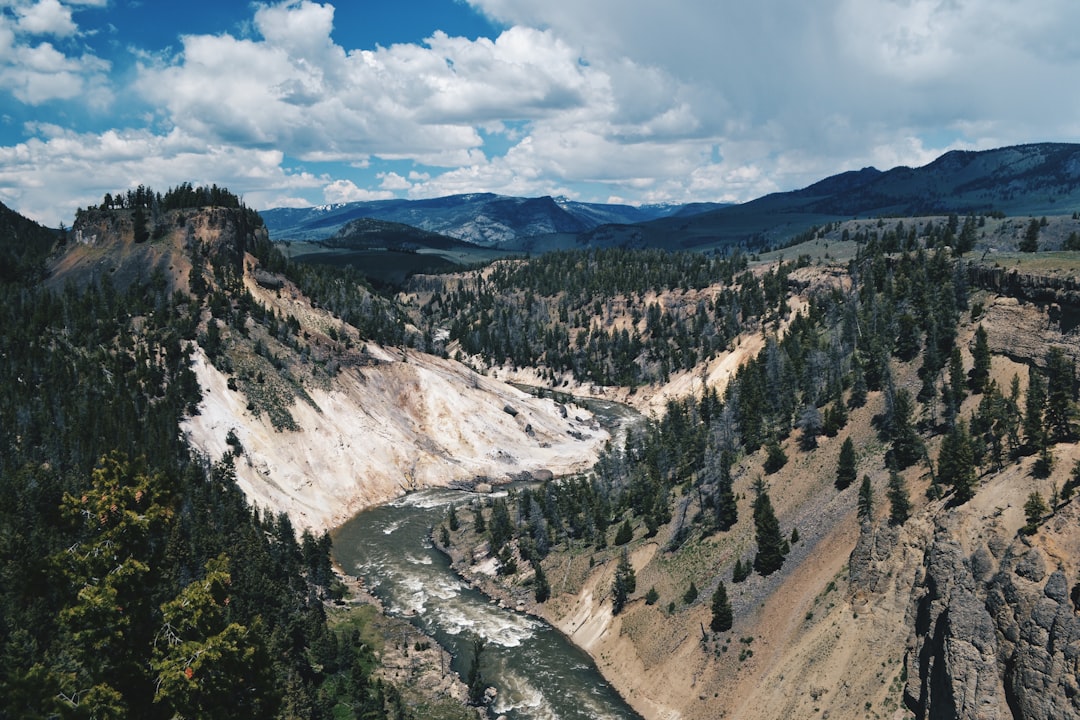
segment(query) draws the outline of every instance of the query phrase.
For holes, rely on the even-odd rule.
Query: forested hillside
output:
[[[157,271],[117,287],[107,273],[98,281],[51,290],[38,283],[46,251],[25,250],[0,282],[0,480],[6,501],[0,511],[0,632],[0,717],[363,717],[403,715],[395,689],[374,678],[375,656],[355,632],[329,629],[324,601],[341,592],[331,571],[328,534],[299,533],[286,515],[255,512],[235,484],[232,456],[209,458],[194,455],[177,430],[182,417],[196,411],[201,391],[190,367],[193,340],[212,332],[218,316],[249,310],[229,282],[229,255],[192,250],[191,288],[170,289],[175,279]],[[247,213],[232,194],[183,186],[162,196],[141,188],[85,212],[140,232],[195,216],[199,204],[224,212]]]
[[[705,360],[740,332],[764,333],[765,343],[723,387],[698,385],[698,392],[668,402],[665,411],[606,451],[590,473],[454,511],[457,517],[436,533],[463,573],[509,603],[528,604],[588,647],[627,692],[647,695],[639,707],[675,710],[687,717],[715,717],[721,708],[763,718],[777,715],[738,699],[739,680],[795,671],[814,679],[841,653],[873,655],[866,633],[857,639],[835,600],[822,605],[849,571],[838,559],[853,551],[852,529],[861,527],[859,549],[851,558],[850,593],[883,604],[886,566],[895,573],[904,541],[934,557],[945,541],[968,543],[955,524],[964,523],[999,556],[1037,547],[1055,559],[1073,597],[1057,636],[1066,644],[1077,638],[1080,589],[1074,499],[1080,480],[1075,331],[1068,322],[1032,344],[1024,328],[1002,324],[1017,302],[985,292],[983,268],[958,257],[974,247],[979,220],[964,223],[902,222],[822,230],[819,239],[850,255],[842,274],[821,267],[817,284],[791,274],[821,261],[749,263],[744,259],[659,263],[657,257],[631,253],[554,255],[462,278],[458,287],[426,281],[429,315],[447,323],[462,350],[501,367],[553,361],[550,377],[597,383],[662,381],[684,352]],[[949,655],[949,642],[993,642],[954,628],[948,642],[916,626],[898,636],[922,592],[955,613],[961,599],[895,579],[899,616],[881,614],[880,627],[892,627],[891,664],[877,669],[912,679],[864,687],[863,669],[846,665],[845,693],[823,681],[813,700],[790,699],[788,712],[801,717],[826,692],[835,711],[873,710],[879,718],[905,704],[918,717],[983,717],[971,708],[998,703],[1031,708],[1023,718],[1080,712],[1070,693],[1069,672],[1034,682],[1007,667],[1029,653],[1022,643],[985,651],[980,671]],[[658,310],[706,287],[691,313],[669,315],[667,336],[656,333]],[[819,638],[829,620],[840,628],[829,646],[798,657],[803,636]],[[1028,306],[1056,327],[1072,295],[1049,293],[1050,309]],[[1018,528],[980,517],[994,501]],[[980,695],[966,698],[957,687],[980,673]],[[792,601],[808,607],[802,624],[781,609]],[[934,659],[951,664],[946,676],[932,677]],[[837,576],[806,575],[813,566],[833,567]],[[756,639],[769,644],[768,656],[755,662]],[[1013,628],[1008,612],[985,622]],[[795,629],[777,636],[768,618]],[[496,576],[484,575],[485,558],[495,559]],[[1006,559],[992,583],[1009,578]],[[905,643],[922,651],[903,660]],[[543,339],[561,331],[562,343]],[[776,320],[792,315],[780,332]]]
[[[162,195],[144,187],[104,198],[62,235],[7,218],[0,295],[0,479],[8,501],[0,511],[0,717],[429,717],[431,710],[404,699],[412,689],[387,684],[362,623],[329,621],[344,589],[331,570],[329,526],[365,505],[420,487],[515,478],[549,478],[456,508],[431,532],[462,574],[493,595],[547,618],[592,655],[617,688],[647,717],[816,717],[826,708],[841,716],[1053,717],[1080,713],[1074,683],[1080,639],[1080,468],[1075,215],[1045,219],[974,215],[830,222],[766,256],[591,248],[502,261],[459,273],[416,277],[394,298],[377,292],[353,270],[287,261],[273,246],[259,217],[224,188],[181,186]],[[573,394],[620,398],[647,412],[643,420],[611,435],[583,408],[567,409]],[[532,397],[502,381],[515,378],[560,393],[560,402]]]

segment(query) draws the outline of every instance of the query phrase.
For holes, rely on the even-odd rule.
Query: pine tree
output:
[[[532,563],[535,574],[534,585],[534,594],[536,602],[543,603],[550,597],[550,586],[539,560],[534,559]]]
[[[763,483],[760,478],[755,488],[757,494],[753,506],[756,542],[758,547],[753,563],[753,569],[765,577],[782,567],[784,559],[783,548],[785,541],[783,537],[768,494]]]
[[[476,706],[483,705],[486,688],[484,679],[481,672],[481,660],[482,654],[485,648],[485,640],[478,636],[473,639],[473,657],[468,674],[467,683],[469,704]]]
[[[737,559],[732,572],[732,582],[736,584],[742,582],[748,578],[751,572],[752,568],[750,561],[744,564],[741,559]]]
[[[620,526],[614,538],[614,544],[617,546],[625,545],[631,541],[633,537],[633,532],[628,518]]]
[[[837,468],[835,481],[835,485],[838,490],[844,490],[852,484],[857,477],[857,461],[853,442],[850,436],[845,439],[841,447]]]
[[[922,445],[912,422],[913,409],[913,400],[909,392],[905,389],[900,389],[895,393],[889,431],[892,443],[889,453],[889,461],[899,470],[905,469],[915,463],[919,458]]]
[[[1028,382],[1023,423],[1025,446],[1029,454],[1037,452],[1045,447],[1048,439],[1044,423],[1044,411],[1047,393],[1045,381],[1040,373],[1033,367],[1029,367]]]
[[[874,503],[873,496],[873,490],[869,475],[864,475],[860,487],[857,506],[857,516],[863,522],[868,522],[872,520]]]
[[[616,570],[612,588],[613,602],[613,614],[618,615],[624,607],[629,597],[636,590],[636,576],[628,557],[627,551],[623,549]]]
[[[448,523],[450,531],[457,531],[461,525],[456,511],[455,503],[450,503],[448,510]]]
[[[974,496],[977,478],[975,470],[974,450],[966,423],[961,421],[948,431],[942,440],[939,452],[937,479],[940,483],[954,487],[956,503],[964,503]]]
[[[719,470],[716,482],[717,487],[714,498],[715,520],[717,528],[722,531],[727,531],[736,524],[738,517],[737,504],[733,489],[733,479],[730,471],[734,461],[731,451],[723,450],[719,455]]]
[[[891,469],[888,484],[887,495],[890,505],[889,523],[893,525],[902,525],[910,516],[912,508],[908,490],[902,475]]]
[[[684,603],[688,605],[694,602],[698,597],[699,593],[698,589],[693,581],[691,581],[690,585],[682,597]]]
[[[991,366],[991,355],[989,347],[987,333],[981,323],[975,331],[973,353],[973,367],[970,373],[970,383],[973,394],[980,394],[985,391],[989,378]]]
[[[1023,529],[1023,533],[1031,535],[1036,532],[1043,517],[1048,511],[1047,505],[1039,493],[1037,491],[1030,493],[1024,507],[1027,522]]]
[[[1040,231],[1040,225],[1039,220],[1032,218],[1026,230],[1023,238],[1018,245],[1018,251],[1026,253],[1033,253],[1038,251],[1038,242]]]
[[[766,446],[766,451],[767,455],[763,467],[764,471],[767,475],[776,473],[786,464],[788,459],[780,445],[776,440],[770,440]]]
[[[1077,386],[1075,364],[1060,347],[1052,347],[1048,352],[1046,358],[1046,392],[1045,421],[1046,429],[1052,439],[1058,442],[1071,442],[1076,436],[1076,411]]]
[[[710,627],[713,632],[724,632],[730,629],[733,623],[733,615],[732,608],[729,602],[724,582],[720,581],[717,588],[712,597],[712,615]]]

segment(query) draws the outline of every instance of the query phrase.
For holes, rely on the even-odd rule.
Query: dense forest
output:
[[[479,356],[486,363],[543,368],[552,382],[566,374],[578,381],[630,387],[667,380],[674,371],[690,369],[724,351],[739,332],[776,320],[785,313],[786,276],[797,264],[784,263],[760,277],[747,271],[747,257],[739,252],[727,257],[700,254],[611,249],[552,252],[524,262],[505,262],[466,275],[414,278],[411,289],[424,297],[419,319],[429,327],[448,330],[442,343],[433,342],[434,330],[427,332],[425,348],[437,353],[456,340],[463,354]],[[679,296],[661,304],[658,293],[675,290]],[[717,284],[723,287],[719,292],[704,292]]]
[[[976,224],[972,218],[954,234],[948,223],[924,236],[905,230],[903,224],[861,234],[847,273],[852,282],[811,290],[806,310],[793,315],[782,336],[773,330],[788,291],[783,263],[757,284],[726,261],[712,266],[713,281],[726,288],[734,281],[741,293],[723,291],[727,304],[740,297],[758,313],[733,326],[767,333],[763,350],[743,364],[722,395],[711,388],[697,395],[669,401],[665,412],[605,451],[591,472],[569,480],[556,480],[472,507],[472,525],[451,518],[448,527],[485,537],[503,575],[519,574],[522,559],[536,572],[531,582],[540,603],[551,595],[542,561],[559,546],[609,554],[641,532],[648,539],[670,526],[665,552],[677,553],[682,545],[728,531],[740,520],[734,485],[736,471],[750,477],[754,552],[713,576],[696,579],[702,587],[715,587],[714,619],[718,627],[731,627],[726,584],[743,582],[753,571],[767,576],[781,568],[799,530],[780,527],[769,498],[769,478],[789,461],[781,444],[811,453],[821,438],[843,436],[850,412],[865,405],[869,391],[881,392],[884,410],[873,419],[889,479],[886,497],[888,523],[903,524],[910,516],[913,501],[900,472],[918,464],[931,478],[928,495],[962,505],[973,497],[981,477],[1025,456],[1036,456],[1035,473],[1047,473],[1054,462],[1054,444],[1074,442],[1080,432],[1076,362],[1056,346],[1005,389],[990,379],[990,353],[982,326],[975,329],[970,368],[963,364],[956,331],[962,317],[977,324],[983,308],[971,302],[967,275],[951,244]],[[665,281],[652,280],[645,270],[656,258],[617,251],[600,264],[590,252],[554,255],[463,282],[467,286],[434,297],[451,310],[460,296],[486,302],[491,319],[495,308],[536,307],[542,297],[554,298],[540,315],[555,327],[560,306],[573,319],[575,304],[593,291],[603,298],[652,290],[692,288],[703,282],[691,269]],[[869,519],[875,501],[867,476],[859,486],[851,439],[845,438],[834,479],[836,493],[858,485],[858,515]],[[1040,496],[1030,498],[1029,529],[1073,495],[1080,480],[1080,465],[1048,506]],[[637,589],[624,552],[610,590],[616,614]],[[515,360],[502,338],[514,335],[505,323],[503,336],[490,333],[475,351],[494,361]],[[705,356],[712,346],[709,333],[696,333],[694,351]],[[898,372],[918,378],[917,394],[895,381]],[[963,417],[960,404],[970,395],[980,398],[975,411]],[[580,334],[588,333],[588,321],[567,324]],[[444,547],[462,539],[439,531]],[[602,302],[587,319],[603,318]],[[639,345],[638,362],[649,354]]]
[[[0,631],[0,717],[405,717],[397,691],[373,677],[376,659],[354,630],[334,631],[328,626],[325,602],[341,592],[330,569],[330,537],[297,532],[287,517],[253,511],[236,485],[231,457],[194,457],[177,430],[182,415],[196,412],[201,392],[190,367],[191,343],[214,314],[236,313],[244,303],[208,277],[202,293],[170,292],[160,274],[122,289],[108,282],[54,292],[40,285],[43,252],[14,253],[12,247],[26,247],[19,235],[7,234],[2,252],[14,261],[0,283],[0,481],[6,501],[0,511]],[[188,198],[239,208],[239,200],[223,190],[201,191],[184,186],[161,197],[149,191],[109,202],[111,212],[136,212],[155,204],[170,207]]]

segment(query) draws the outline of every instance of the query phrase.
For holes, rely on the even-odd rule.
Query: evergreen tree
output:
[[[532,563],[535,574],[534,585],[534,594],[536,602],[543,603],[550,598],[551,588],[539,560],[534,559]]]
[[[872,520],[874,503],[873,496],[873,490],[869,475],[864,475],[860,486],[857,507],[857,516],[863,522],[868,522]]]
[[[895,392],[889,431],[892,443],[888,454],[890,463],[900,470],[904,469],[915,463],[920,456],[922,445],[912,422],[913,409],[913,400],[909,392],[905,389],[901,389]]]
[[[801,431],[799,440],[800,448],[804,451],[809,451],[818,447],[818,437],[822,431],[823,423],[821,414],[817,407],[812,403],[808,403],[803,409],[799,416],[798,426]]]
[[[691,581],[690,585],[682,597],[684,604],[688,605],[694,602],[700,595],[695,583]]]
[[[890,504],[889,522],[893,525],[902,525],[910,517],[912,506],[906,484],[902,476],[894,470],[890,470],[887,492],[887,498]]]
[[[1053,440],[1059,442],[1069,442],[1076,438],[1076,427],[1077,411],[1075,402],[1077,397],[1077,383],[1074,363],[1060,347],[1052,347],[1048,352],[1046,358],[1046,393],[1045,420],[1046,430]]]
[[[748,578],[752,570],[752,567],[750,561],[744,564],[741,559],[737,559],[732,572],[732,582],[737,584]]]
[[[1026,230],[1023,238],[1018,245],[1018,251],[1026,253],[1033,253],[1038,251],[1038,243],[1040,232],[1040,224],[1039,220],[1032,218]]]
[[[457,531],[460,527],[460,521],[457,514],[455,504],[451,503],[448,509],[448,523],[450,531]]]
[[[627,551],[623,549],[616,570],[612,588],[613,606],[613,614],[617,615],[622,611],[629,597],[636,590],[636,576],[628,557]]]
[[[717,528],[722,531],[727,531],[736,524],[738,517],[737,504],[733,489],[733,479],[731,473],[731,468],[734,462],[733,454],[727,450],[723,450],[719,455],[719,466],[714,499],[715,521]]]
[[[845,440],[841,447],[837,468],[835,481],[835,485],[838,490],[843,490],[850,486],[857,477],[857,462],[855,450],[853,442],[849,435]]]
[[[617,546],[625,545],[631,541],[633,537],[633,532],[628,518],[620,526],[614,539],[614,544]]]
[[[712,597],[712,615],[710,627],[713,632],[724,632],[732,628],[733,620],[733,612],[727,595],[725,583],[721,579],[717,588]]]
[[[1023,423],[1025,446],[1028,453],[1035,453],[1047,446],[1048,437],[1044,423],[1044,410],[1046,403],[1047,392],[1045,380],[1035,368],[1029,366],[1028,382]]]
[[[753,569],[765,577],[782,567],[784,559],[783,547],[785,542],[772,506],[771,501],[763,483],[759,479],[755,489],[757,493],[753,506],[757,551],[753,563]]]
[[[788,459],[780,445],[776,440],[770,440],[766,446],[766,458],[763,467],[765,474],[773,474],[779,471],[786,463]]]
[[[1039,493],[1037,491],[1030,493],[1024,507],[1026,520],[1026,524],[1023,528],[1024,533],[1030,535],[1035,534],[1042,519],[1048,511],[1048,507]]]
[[[973,367],[970,373],[970,383],[973,394],[983,394],[989,380],[991,365],[991,355],[989,347],[987,333],[981,323],[975,331],[973,353]]]
[[[473,639],[473,657],[467,677],[468,699],[470,705],[479,706],[483,704],[486,689],[486,685],[481,670],[481,659],[485,646],[485,641],[478,636]]]
[[[956,502],[963,503],[969,500],[974,496],[977,480],[972,442],[965,422],[961,421],[948,431],[942,440],[939,452],[937,481],[954,488]]]

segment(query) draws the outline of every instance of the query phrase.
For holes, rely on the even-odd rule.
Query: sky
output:
[[[952,149],[983,149],[1030,142],[1080,141],[1080,4],[1074,0],[384,0],[253,2],[226,0],[0,0],[0,202],[46,225],[71,225],[77,209],[142,183],[162,192],[183,182],[225,185],[254,209],[481,192],[620,203],[741,202],[863,167],[921,166]]]

